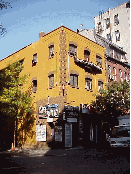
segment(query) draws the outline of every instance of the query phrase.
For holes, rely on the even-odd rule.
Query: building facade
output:
[[[95,98],[94,94],[97,94],[100,88],[105,88],[106,78],[105,48],[81,35],[63,26],[62,26],[46,34],[44,32],[40,32],[38,41],[27,46],[0,61],[0,68],[1,70],[7,67],[10,62],[19,61],[23,63],[24,68],[20,74],[30,74],[29,80],[32,84],[32,94],[35,109],[34,114],[35,120],[32,127],[32,134],[20,132],[23,140],[25,138],[24,147],[56,145],[61,145],[64,147],[70,147],[77,146],[80,133],[83,131],[83,120],[88,121],[88,126],[84,122],[85,140],[97,142],[97,138],[93,139],[94,134],[97,132],[96,127],[96,122],[93,124],[93,116],[89,107],[90,104]],[[26,84],[26,89],[30,88],[30,83]],[[83,113],[82,107],[87,111]],[[23,124],[21,119],[20,124]]]
[[[114,80],[118,82],[126,80],[129,81],[130,79],[130,67],[128,63],[125,61],[127,60],[126,53],[122,48],[117,45],[112,43],[112,42],[98,34],[96,30],[94,29],[88,31],[87,29],[82,29],[84,30],[79,31],[79,35],[80,34],[92,40],[98,44],[99,44],[104,47],[105,47],[106,66],[106,71],[107,83]]]
[[[100,11],[98,16],[94,17],[95,23],[95,28],[99,34],[103,37],[108,39],[108,40],[112,41],[112,43],[116,44],[121,47],[123,47],[123,50],[127,52],[127,62],[130,63],[130,1],[124,3],[119,6],[115,7],[114,9],[110,9],[106,12]]]

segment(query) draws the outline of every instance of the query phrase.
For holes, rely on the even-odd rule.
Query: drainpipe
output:
[[[57,85],[57,51],[55,55],[56,57],[56,87]]]
[[[48,106],[49,104],[49,95],[48,97]]]
[[[70,83],[69,80],[69,50],[68,53],[68,85]]]
[[[111,20],[110,23],[110,32],[111,40],[112,42],[112,38],[111,27]],[[110,16],[111,12],[109,7],[108,12],[109,10],[109,19],[110,21]]]

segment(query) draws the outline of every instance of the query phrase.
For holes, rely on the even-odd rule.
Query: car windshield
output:
[[[130,137],[130,127],[128,126],[118,126],[114,127],[111,133],[111,136],[114,137]]]

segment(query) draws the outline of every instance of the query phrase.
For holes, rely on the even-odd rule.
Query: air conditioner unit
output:
[[[32,60],[32,64],[34,64],[38,62],[36,61],[38,60],[34,59]]]

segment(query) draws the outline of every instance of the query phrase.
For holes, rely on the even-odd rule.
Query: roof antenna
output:
[[[79,25],[81,26],[81,32],[83,28],[83,24]]]

